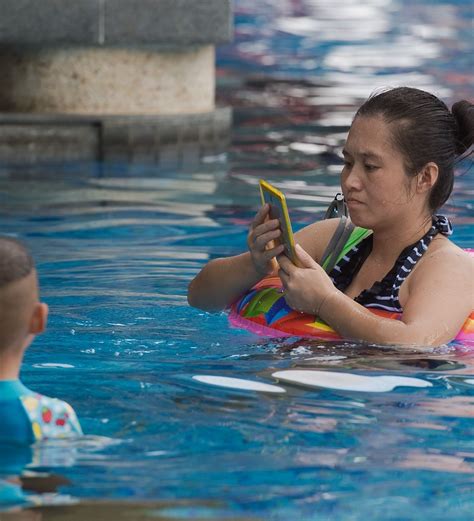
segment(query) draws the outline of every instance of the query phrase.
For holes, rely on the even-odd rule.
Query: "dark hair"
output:
[[[8,237],[0,237],[0,288],[1,288],[12,282],[19,280],[29,275],[34,268],[34,262],[32,257],[27,248],[20,242],[15,239]]]
[[[474,106],[466,100],[454,103],[451,113],[447,106],[434,95],[418,89],[406,87],[400,87],[374,94],[360,107],[355,116],[382,116],[386,122],[392,126],[393,143],[404,156],[405,169],[408,176],[416,176],[425,165],[430,162],[437,164],[439,171],[438,178],[429,196],[429,205],[432,213],[441,207],[448,199],[453,188],[454,178],[454,166],[456,158],[461,155],[472,145],[474,136]]]

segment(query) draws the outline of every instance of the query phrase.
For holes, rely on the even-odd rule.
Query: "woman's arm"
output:
[[[191,282],[188,288],[188,301],[191,306],[207,311],[219,311],[233,303],[239,296],[250,288],[265,276],[276,270],[276,264],[275,257],[283,251],[283,245],[274,247],[272,241],[281,235],[278,219],[267,220],[269,205],[264,205],[256,215],[250,227],[246,241],[250,251],[233,257],[215,259],[209,262]]]
[[[290,306],[300,311],[318,315],[344,337],[362,340],[375,343],[425,345],[435,346],[453,340],[473,308],[473,262],[465,253],[444,249],[436,252],[426,259],[423,266],[411,275],[408,297],[401,320],[388,319],[377,316],[335,288],[328,276],[304,251],[298,249],[300,259],[307,268],[297,268],[287,259],[279,259],[282,270],[280,274],[286,293],[286,299]]]
[[[259,281],[262,277],[256,270],[251,258],[250,252],[247,252],[240,255],[226,258],[220,258],[212,260],[206,265],[190,283],[188,289],[188,303],[192,306],[207,311],[218,311],[223,309],[232,303],[242,294]]]
[[[190,283],[188,289],[188,301],[191,306],[207,311],[219,311],[230,305],[265,276],[275,272],[278,268],[274,258],[283,251],[283,246],[272,248],[271,241],[277,238],[281,235],[278,220],[266,220],[269,208],[267,204],[260,209],[250,227],[247,239],[249,251],[236,256],[211,260]],[[338,224],[339,219],[331,219],[309,225],[295,234],[295,239],[315,258],[319,260]]]

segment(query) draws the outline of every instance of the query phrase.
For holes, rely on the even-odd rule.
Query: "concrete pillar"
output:
[[[221,153],[231,121],[229,109],[215,108],[215,45],[230,40],[232,31],[231,0],[80,0],[0,0],[0,166],[22,157],[30,163],[55,158],[77,160],[77,150],[85,150],[80,159],[108,160],[118,151],[117,143],[121,143],[121,157],[147,157],[150,162],[162,156],[157,149],[164,140],[168,147],[173,141],[189,143],[192,135],[211,154],[213,147],[205,147],[202,136],[212,136],[212,142],[220,144],[214,152]],[[48,128],[48,146],[44,146],[45,135],[42,131]],[[143,150],[144,142],[148,152],[135,154],[135,149]],[[53,146],[57,134],[59,146]]]
[[[140,48],[95,48],[83,47],[31,49],[0,50],[0,112],[53,113],[95,115],[157,115],[206,113],[215,109],[215,65],[214,46],[208,45],[186,49],[159,51]]]

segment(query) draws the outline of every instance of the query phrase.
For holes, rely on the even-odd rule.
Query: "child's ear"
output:
[[[30,323],[29,333],[35,335],[42,333],[46,328],[49,309],[47,304],[39,302],[35,304],[35,308],[32,315]]]
[[[416,188],[418,193],[424,193],[430,191],[436,183],[439,173],[438,165],[433,162],[429,162],[423,167],[417,176],[416,181]]]

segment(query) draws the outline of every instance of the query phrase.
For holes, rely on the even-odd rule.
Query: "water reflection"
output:
[[[415,450],[407,453],[403,457],[397,464],[398,468],[405,469],[418,469],[443,472],[470,474],[474,474],[474,464],[470,461],[474,459],[474,452],[465,454],[440,454],[435,451],[427,451]]]
[[[271,341],[229,328],[225,314],[208,315],[186,307],[186,284],[208,259],[244,250],[247,227],[259,203],[258,177],[266,177],[286,193],[295,229],[319,218],[339,187],[340,151],[355,108],[375,87],[404,84],[432,90],[453,101],[471,89],[468,2],[455,4],[380,0],[345,2],[343,6],[320,0],[236,0],[236,44],[220,50],[218,101],[235,106],[234,140],[227,158],[211,158],[191,172],[158,172],[145,166],[129,175],[120,167],[99,178],[97,165],[83,165],[73,172],[52,170],[39,177],[0,171],[1,231],[27,239],[38,261],[44,297],[52,308],[49,333],[32,345],[23,368],[24,379],[45,393],[68,397],[78,410],[86,430],[117,442],[73,446],[73,457],[43,461],[50,475],[63,474],[72,484],[59,486],[58,494],[97,498],[126,497],[132,500],[182,497],[182,502],[146,506],[84,502],[76,507],[24,511],[21,515],[77,519],[119,516],[188,517],[270,518],[277,511],[280,519],[351,518],[356,504],[360,518],[376,521],[389,510],[394,519],[439,517],[439,512],[454,512],[469,520],[472,510],[472,474],[472,442],[474,358],[467,345],[426,350],[303,340]],[[277,381],[273,373],[292,371],[325,372],[328,380],[354,375],[369,383],[381,377],[397,383],[403,378],[423,383],[423,387],[395,386],[382,392],[303,385]],[[455,192],[447,210],[456,225],[455,240],[462,246],[472,246],[473,170],[469,161],[459,167]],[[37,469],[30,461],[21,463],[7,486],[19,487],[18,477]],[[275,391],[263,393],[255,381]]]
[[[180,519],[229,519],[229,509],[219,501],[180,501],[161,501],[84,501],[79,504],[70,505],[66,504],[59,504],[60,506],[37,506],[24,510],[14,510],[2,513],[0,517],[1,521],[83,521],[87,519],[105,521],[115,521],[119,520],[128,521],[144,521]],[[255,517],[241,516],[237,517],[231,516],[236,521],[256,521],[260,518]]]
[[[281,0],[277,2],[262,1],[257,3],[241,0],[235,3],[237,23],[236,30],[236,44],[221,52],[222,57],[236,67],[245,65],[247,70],[258,67],[268,76],[280,74],[295,77],[317,77],[319,83],[334,79],[333,72],[346,71],[351,74],[340,84],[346,86],[350,99],[361,101],[380,79],[385,85],[404,84],[428,88],[440,86],[431,68],[427,65],[435,59],[445,60],[446,52],[456,51],[461,60],[468,56],[473,44],[469,43],[469,3],[439,3],[419,2],[415,4],[402,0],[370,0],[363,3],[352,1],[340,5],[322,0]],[[348,89],[354,83],[364,90],[358,94]],[[421,84],[417,84],[416,74],[426,69]],[[360,81],[363,75],[370,76],[370,81],[365,83]],[[252,17],[256,17],[257,23],[246,23]],[[444,86],[443,93],[449,97],[450,91]],[[398,75],[396,79],[389,77],[390,72]],[[382,77],[376,76],[380,70]]]
[[[236,45],[220,50],[223,77],[220,98],[238,108],[236,116],[237,127],[232,158],[232,176],[238,179],[267,177],[274,182],[286,183],[292,211],[300,222],[307,222],[304,213],[311,212],[317,216],[324,205],[313,197],[308,197],[306,205],[298,185],[303,179],[308,186],[305,195],[311,190],[323,193],[326,186],[337,190],[340,162],[337,158],[355,109],[374,89],[387,86],[408,85],[431,91],[451,102],[464,96],[469,98],[472,82],[472,39],[469,35],[469,3],[438,4],[391,1],[348,2],[343,6],[324,1],[308,1],[250,2],[242,0],[235,4],[237,14]],[[471,174],[459,178],[451,204],[447,208],[453,218],[459,217],[459,222],[472,224],[472,217],[465,214],[473,206],[469,186]],[[463,174],[467,167],[460,167],[459,174]],[[317,180],[323,171],[325,179]],[[264,164],[261,159],[263,153],[266,159]]]

